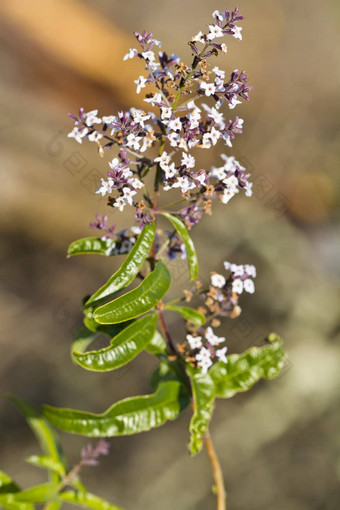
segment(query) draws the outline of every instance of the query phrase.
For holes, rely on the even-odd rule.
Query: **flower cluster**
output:
[[[147,73],[138,77],[135,81],[138,94],[151,83],[157,90],[147,93],[144,100],[148,105],[158,108],[158,114],[134,108],[116,115],[98,116],[98,110],[86,112],[82,108],[78,115],[69,114],[74,121],[74,128],[68,136],[80,143],[85,139],[95,142],[101,155],[113,147],[119,151],[109,164],[107,179],[102,179],[97,193],[108,197],[108,204],[122,212],[126,206],[134,206],[138,225],[149,223],[159,211],[150,197],[143,178],[154,168],[156,172],[156,186],[166,190],[179,190],[188,204],[176,214],[184,220],[189,228],[200,220],[203,213],[210,213],[212,199],[216,198],[225,204],[242,188],[249,197],[252,193],[251,186],[244,168],[231,156],[222,155],[225,161],[224,167],[207,169],[197,168],[196,155],[192,153],[198,149],[210,149],[220,142],[231,148],[234,137],[243,131],[243,119],[237,117],[227,120],[220,109],[225,101],[232,111],[243,99],[248,101],[250,88],[247,84],[247,75],[235,69],[229,77],[216,65],[210,69],[208,58],[227,51],[225,43],[219,42],[221,38],[228,35],[241,40],[241,28],[236,24],[244,18],[235,11],[213,12],[213,20],[206,35],[200,31],[189,43],[193,56],[191,65],[185,65],[177,55],[160,51],[161,43],[153,37],[153,33],[134,33],[141,49],[133,48],[124,56],[124,60],[138,58],[144,62]],[[148,157],[148,151],[158,146],[158,155]],[[214,104],[197,103],[204,98],[213,100]],[[190,95],[188,100],[182,100],[183,95]],[[144,194],[137,197],[139,190]]]
[[[107,255],[112,255],[125,254],[129,253],[132,247],[135,243],[137,238],[141,231],[140,227],[136,226],[133,226],[130,228],[131,232],[130,236],[128,233],[128,229],[124,229],[116,233],[116,225],[108,225],[108,216],[104,215],[102,219],[97,213],[97,221],[90,223],[90,227],[100,230],[103,235],[101,235],[101,239],[107,242]]]
[[[227,346],[221,347],[221,345],[227,340],[223,337],[219,337],[214,333],[213,328],[209,326],[202,332],[201,336],[188,334],[186,337],[187,342],[191,352],[191,356],[189,359],[194,365],[201,368],[202,373],[206,373],[212,365],[214,361],[218,361],[227,362],[226,354],[227,350]]]
[[[100,439],[96,446],[94,446],[90,443],[84,447],[81,451],[81,464],[89,466],[95,466],[99,464],[98,458],[103,455],[108,455],[110,447],[109,443],[105,439]]]

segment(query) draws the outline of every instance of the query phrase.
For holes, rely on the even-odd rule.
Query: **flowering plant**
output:
[[[126,112],[100,117],[97,110],[71,115],[75,126],[69,135],[80,144],[85,140],[96,143],[100,157],[110,150],[115,151],[106,179],[102,179],[97,193],[107,198],[108,207],[121,211],[131,207],[134,211],[135,225],[120,232],[108,224],[108,216],[98,217],[90,226],[98,230],[98,236],[78,240],[71,244],[68,251],[69,256],[88,254],[108,256],[127,255],[121,266],[100,289],[83,300],[84,324],[73,341],[72,356],[74,361],[87,370],[101,372],[115,370],[130,362],[143,350],[158,358],[159,365],[151,377],[152,394],[132,397],[115,403],[102,414],[44,406],[43,415],[52,424],[71,433],[100,438],[133,434],[149,430],[177,417],[188,405],[192,408],[189,448],[191,454],[197,454],[205,444],[211,462],[216,485],[217,509],[225,509],[225,492],[222,472],[208,430],[216,398],[229,398],[239,392],[247,391],[261,378],[269,379],[278,375],[284,364],[284,354],[281,341],[277,335],[271,333],[262,347],[253,347],[242,353],[227,355],[227,339],[216,332],[224,318],[235,319],[242,313],[239,303],[242,292],[254,293],[255,268],[252,264],[239,265],[225,261],[223,274],[212,272],[209,284],[203,285],[198,279],[198,264],[196,251],[189,234],[190,229],[199,223],[204,214],[211,214],[214,199],[226,204],[242,190],[248,198],[253,194],[248,172],[233,156],[222,154],[220,166],[203,169],[196,164],[199,152],[223,143],[230,149],[237,134],[242,134],[243,120],[238,117],[228,121],[223,115],[223,105],[232,110],[243,100],[248,101],[251,88],[246,74],[235,69],[229,76],[210,61],[227,51],[227,45],[220,41],[226,36],[241,40],[241,28],[238,24],[243,18],[236,10],[215,11],[207,33],[200,32],[189,41],[193,59],[190,65],[185,65],[178,56],[160,50],[161,44],[151,33],[135,33],[139,48],[131,48],[123,60],[138,59],[144,63],[146,72],[135,80],[138,95],[145,89],[145,102],[157,112],[132,108]],[[189,275],[193,283],[174,301],[165,300],[171,281],[171,274],[166,261],[187,259]],[[168,312],[175,312],[185,319],[185,334],[182,342],[175,342],[164,318]],[[87,350],[98,334],[105,334],[110,341],[107,346],[98,350]],[[161,218],[168,222],[169,230],[160,227]],[[125,290],[138,278],[141,282],[130,290]]]

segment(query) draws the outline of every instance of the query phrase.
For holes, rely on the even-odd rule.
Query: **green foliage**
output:
[[[81,507],[96,510],[122,510],[88,491],[78,478],[80,469],[82,465],[82,461],[67,474],[66,464],[59,439],[51,424],[47,424],[45,420],[34,407],[20,399],[10,397],[11,401],[24,413],[26,419],[36,436],[42,449],[48,455],[32,455],[26,461],[32,465],[47,470],[50,481],[23,490],[15,483],[11,477],[0,470],[0,505],[6,510],[35,510],[35,505],[44,504],[44,510],[58,510],[64,502],[71,503]]]
[[[284,359],[285,355],[281,341],[278,338],[271,343],[263,347],[252,347],[241,354],[234,354],[227,356],[228,363],[218,362],[208,371],[215,385],[216,397],[223,398],[229,398],[233,396],[237,393],[247,391],[257,382],[262,378],[267,379],[271,379],[279,375],[284,365]]]
[[[154,269],[142,282],[138,287],[132,290],[110,302],[96,309],[93,314],[94,319],[101,324],[114,324],[123,322],[138,317],[154,308],[159,302],[169,288],[170,284],[170,273],[166,266],[160,260]]]
[[[174,380],[160,384],[155,394],[145,396],[131,397],[118,402],[111,406],[106,412],[99,414],[77,411],[69,409],[56,408],[49,406],[44,406],[43,411],[44,416],[53,424],[57,427],[68,432],[93,437],[107,437],[127,435],[143,432],[162,425],[167,421],[176,419],[186,402],[181,399],[180,384]]]
[[[154,335],[150,342],[147,345],[145,349],[148,353],[152,354],[158,356],[156,355],[166,354],[167,350],[167,345],[165,340],[163,336],[157,331],[155,331]]]
[[[90,297],[86,303],[86,306],[91,305],[97,305],[105,299],[107,299],[111,297],[120,290],[128,286],[134,279],[137,275],[150,251],[155,237],[155,226],[153,222],[151,225],[146,225],[143,229],[136,242],[124,262],[116,273],[97,291]]]
[[[147,345],[151,341],[155,334],[157,317],[155,313],[154,314],[145,316],[135,321],[113,338],[109,346],[100,350],[87,352],[85,353],[74,351],[73,356],[76,362],[85,369],[95,371],[108,371],[116,369],[126,364],[136,357]]]
[[[215,388],[214,383],[209,374],[198,373],[193,370],[189,370],[193,394],[193,415],[189,425],[190,437],[189,449],[193,456],[201,450],[203,445],[202,439],[208,428],[213,413],[215,394]]]
[[[68,257],[84,254],[97,254],[101,255],[110,256],[115,245],[115,241],[112,239],[103,240],[97,237],[86,237],[73,242],[69,245],[67,253]]]
[[[186,320],[198,327],[203,325],[206,321],[206,317],[200,312],[190,307],[182,306],[166,305],[163,309],[173,311],[178,313]]]
[[[181,238],[184,244],[187,256],[190,276],[191,280],[195,280],[198,275],[198,261],[196,251],[194,245],[184,224],[181,220],[169,213],[162,213],[172,224]]]

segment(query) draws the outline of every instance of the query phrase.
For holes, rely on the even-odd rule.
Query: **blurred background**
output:
[[[251,102],[238,107],[236,114],[245,119],[245,130],[230,152],[251,171],[255,190],[252,201],[240,195],[227,206],[215,206],[213,218],[206,217],[193,233],[200,258],[201,278],[208,278],[210,270],[222,271],[222,262],[253,263],[258,267],[255,296],[241,298],[243,313],[237,320],[226,322],[219,332],[229,339],[229,352],[240,352],[254,343],[259,345],[272,329],[283,336],[290,359],[283,373],[276,381],[259,383],[250,393],[217,403],[211,432],[222,460],[231,510],[334,510],[340,508],[339,293],[339,81],[340,3],[335,0],[238,0],[238,6],[245,17],[242,43],[230,37],[227,54],[218,65],[226,70],[245,69],[254,88]],[[211,21],[211,11],[236,5],[196,0],[161,2],[141,0],[120,1],[108,0],[0,0],[0,160],[1,300],[0,373],[2,394],[13,393],[40,407],[44,403],[101,412],[119,398],[150,392],[148,376],[156,361],[142,353],[128,368],[99,376],[72,365],[69,353],[71,339],[81,321],[80,298],[99,287],[120,264],[122,259],[65,258],[66,248],[72,240],[92,234],[87,226],[97,212],[106,213],[105,201],[94,194],[100,176],[106,176],[107,162],[98,158],[94,144],[79,145],[66,136],[73,126],[66,113],[99,108],[99,115],[115,114],[119,109],[143,105],[132,81],[143,72],[140,62],[121,60],[129,48],[136,46],[132,31],[151,30],[169,52],[175,52],[190,63],[188,40]],[[178,421],[145,434],[111,440],[111,454],[96,469],[83,472],[89,488],[128,510],[204,510],[215,508],[210,467],[205,451],[191,460],[187,452],[189,412],[184,412]],[[23,462],[26,457],[39,451],[32,434],[20,414],[3,397],[0,401],[0,467],[25,487],[41,482],[44,474]],[[87,439],[61,434],[70,463],[76,462]],[[220,148],[202,159],[202,165],[219,164]],[[131,218],[111,212],[110,219],[122,229]],[[174,279],[177,290],[187,284],[187,274],[181,270]],[[179,341],[183,339],[182,322],[171,323]]]

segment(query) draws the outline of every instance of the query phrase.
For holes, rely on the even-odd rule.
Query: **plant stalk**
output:
[[[226,499],[227,496],[224,484],[224,480],[222,471],[216,451],[209,433],[207,432],[203,439],[206,450],[211,463],[216,490],[217,504],[217,510],[227,510]]]

